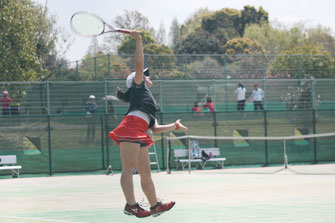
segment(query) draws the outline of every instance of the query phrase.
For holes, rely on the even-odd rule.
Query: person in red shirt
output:
[[[206,104],[203,105],[203,108],[210,112],[212,112],[216,111],[214,107],[214,103],[213,103],[211,98],[209,96],[206,101]]]
[[[2,108],[2,114],[5,115],[10,115],[10,104],[12,101],[12,100],[9,96],[8,91],[4,91],[3,94],[2,98],[1,96]]]
[[[202,112],[201,108],[198,103],[199,102],[195,102],[193,108],[192,106],[192,111],[195,117],[196,116],[202,116],[203,115]]]

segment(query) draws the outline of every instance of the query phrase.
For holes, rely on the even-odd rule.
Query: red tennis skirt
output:
[[[148,123],[144,120],[143,119],[136,116],[125,116],[119,126],[113,130],[109,133],[109,137],[113,140],[120,146],[120,142],[130,142],[137,143],[141,145],[141,147],[147,146],[151,146],[154,142],[151,138],[146,132],[148,128]]]

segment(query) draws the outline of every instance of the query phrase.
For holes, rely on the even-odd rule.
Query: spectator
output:
[[[94,94],[89,96],[89,100],[86,104],[86,110],[87,128],[87,142],[94,142],[95,138],[95,119],[94,115],[96,114],[97,109],[97,105],[95,102],[95,98]]]
[[[9,96],[9,95],[8,91],[4,91],[3,94],[2,98],[1,96],[2,108],[2,114],[5,115],[10,115],[10,104],[12,101],[12,100]]]
[[[244,87],[240,82],[238,86],[238,88],[234,91],[235,95],[237,95],[237,110],[240,111],[244,111],[245,103],[246,88],[244,88]]]
[[[212,112],[216,111],[214,107],[214,103],[212,101],[211,97],[207,97],[206,104],[203,105],[203,108],[207,110],[208,112]]]
[[[194,102],[194,106],[192,107],[192,111],[194,116],[202,116],[203,115],[202,112],[201,108],[198,103],[199,102]]]
[[[255,86],[255,89],[253,90],[252,95],[254,103],[254,110],[257,111],[258,109],[263,110],[262,99],[263,101],[264,95],[264,91],[258,87],[257,83]]]

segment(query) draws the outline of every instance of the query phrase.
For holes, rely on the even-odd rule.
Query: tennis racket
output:
[[[89,37],[94,37],[110,32],[117,32],[125,34],[129,34],[132,32],[128,30],[116,28],[109,24],[108,24],[98,16],[94,14],[86,12],[77,12],[72,15],[70,24],[73,31],[78,34],[82,36]]]

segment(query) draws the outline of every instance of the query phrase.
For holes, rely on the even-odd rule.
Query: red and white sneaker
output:
[[[125,206],[124,210],[124,214],[125,214],[138,217],[138,218],[142,218],[150,216],[152,214],[148,211],[147,211],[140,207],[141,206],[137,203],[131,206],[127,204]]]
[[[150,208],[151,215],[154,217],[156,217],[160,215],[166,211],[170,210],[175,204],[175,203],[176,202],[172,201],[168,203],[163,203],[159,202],[153,207]]]

